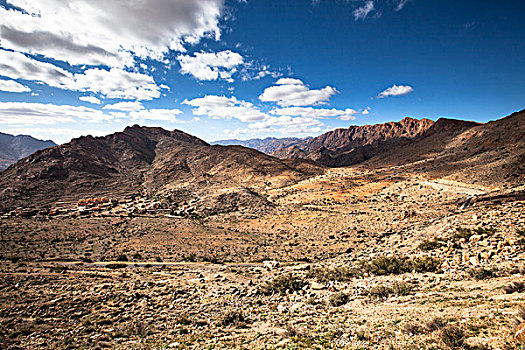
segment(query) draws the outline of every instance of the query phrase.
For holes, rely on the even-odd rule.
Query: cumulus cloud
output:
[[[0,50],[0,75],[13,79],[19,79],[40,82],[52,87],[68,90],[97,93],[110,98],[117,98],[147,100],[159,97],[161,88],[157,85],[152,77],[148,75],[135,72],[131,72],[118,68],[112,68],[109,70],[98,68],[91,68],[86,70],[82,73],[73,74],[52,64],[33,59],[21,53],[8,51],[4,50]]]
[[[411,86],[405,85],[392,85],[394,86],[388,88],[380,93],[378,96],[379,98],[383,98],[391,96],[400,96],[408,94],[414,91],[414,90]]]
[[[144,109],[144,107],[141,103],[137,101],[132,101],[134,102],[120,102],[113,104],[106,105],[102,108],[105,109],[112,110],[127,111],[138,111]]]
[[[90,103],[95,104],[101,104],[101,100],[94,96],[82,96],[78,98],[81,101]]]
[[[151,109],[149,110],[138,110],[130,112],[129,115],[132,119],[141,120],[153,120],[160,121],[181,122],[177,119],[177,115],[184,113],[178,109]]]
[[[179,55],[177,58],[181,66],[181,73],[191,75],[199,80],[217,80],[219,79],[233,82],[232,75],[237,72],[237,68],[244,63],[244,58],[241,54],[228,50],[217,52],[218,53],[208,52],[198,52],[193,55]]]
[[[280,107],[299,106],[309,106],[322,104],[327,102],[333,95],[337,93],[336,89],[330,86],[327,86],[321,89],[309,89],[300,79],[285,78],[281,78],[273,86],[266,88],[259,98],[262,102],[276,102]]]
[[[46,57],[65,61],[73,65],[97,65],[120,66],[133,64],[133,55],[144,58],[161,59],[169,49],[183,51],[184,43],[195,43],[204,37],[212,37],[218,39],[220,35],[219,21],[224,5],[224,0],[157,0],[153,5],[148,0],[75,0],[71,1],[55,0],[7,0],[7,3],[24,11],[0,7],[0,34],[4,48],[32,54],[40,54]]]
[[[10,92],[21,93],[26,92],[30,92],[31,90],[30,88],[15,81],[11,80],[0,80],[0,91]]]
[[[369,114],[371,109],[370,107],[366,107],[362,112],[362,115],[367,115]]]
[[[82,106],[60,105],[38,103],[18,102],[0,102],[0,125],[35,125],[63,123],[68,123],[80,121],[97,122],[111,120],[112,117],[98,110]]]
[[[239,100],[235,97],[231,97],[211,95],[207,95],[201,98],[197,98],[183,101],[182,103],[193,107],[193,115],[206,116],[213,118],[221,118],[228,119],[235,118],[245,122],[263,120],[269,116],[251,103]]]
[[[302,107],[290,107],[286,108],[274,109],[269,113],[284,116],[299,116],[311,118],[318,118],[337,117],[342,120],[354,120],[355,116],[358,112],[350,108],[343,110],[333,108],[331,109],[324,108]]]
[[[354,10],[353,13],[355,20],[363,20],[367,18],[374,10],[375,6],[374,7],[374,2],[371,0],[370,1],[366,1],[363,5]]]

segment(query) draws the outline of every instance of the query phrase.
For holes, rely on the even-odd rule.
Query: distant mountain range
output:
[[[28,156],[36,151],[50,147],[57,146],[54,142],[49,140],[45,141],[37,139],[31,136],[25,135],[18,135],[16,136],[3,133],[0,132],[0,171],[5,169],[10,165],[23,158]]]
[[[240,140],[234,139],[211,142],[212,145],[224,145],[222,146],[238,145],[246,147],[255,149],[261,152],[269,154],[273,154],[279,150],[283,148],[290,147],[298,144],[306,140],[312,139],[312,137],[304,138],[279,138],[270,137],[263,139],[257,138],[246,140]]]

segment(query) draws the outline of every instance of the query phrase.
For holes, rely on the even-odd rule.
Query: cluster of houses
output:
[[[171,216],[186,216],[190,214],[194,211],[194,205],[197,203],[198,199],[193,200],[187,204],[175,207],[168,202],[139,197],[130,199],[124,199],[118,200],[106,197],[96,197],[92,198],[81,199],[74,205],[69,204],[62,202],[56,202],[54,208],[50,209],[39,210],[34,208],[18,208],[7,213],[4,217],[31,217],[35,216],[60,217],[66,217],[89,216],[98,214],[107,215],[129,216],[151,214],[165,214]]]

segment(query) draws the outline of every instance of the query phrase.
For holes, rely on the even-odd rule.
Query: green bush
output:
[[[383,285],[378,285],[373,287],[368,291],[368,295],[373,298],[380,299],[385,299],[387,298],[394,293],[393,288]]]
[[[431,257],[420,257],[422,258],[417,258],[413,260],[412,261],[413,270],[416,272],[424,273],[425,272],[437,272],[439,269],[441,265],[441,261],[438,259]]]
[[[125,262],[129,261],[128,260],[127,256],[125,254],[121,254],[117,256],[116,261]]]
[[[491,270],[483,268],[479,268],[477,269],[472,269],[468,270],[468,272],[471,278],[473,278],[477,280],[482,280],[489,279],[495,277],[496,277],[496,272],[493,270]]]
[[[411,265],[409,259],[399,256],[394,255],[390,256],[381,256],[374,259],[368,263],[365,263],[364,266],[365,271],[372,274],[379,275],[400,274],[411,271]]]
[[[456,232],[453,237],[453,240],[459,240],[463,238],[463,239],[467,240],[474,234],[471,229],[461,227],[457,227],[459,228],[456,228]]]
[[[411,294],[413,290],[413,286],[411,284],[404,282],[395,282],[392,286],[393,292],[395,295],[400,296],[410,295]]]
[[[123,268],[127,267],[127,264],[119,263],[111,263],[106,265],[106,268],[112,269],[116,269]]]
[[[236,310],[232,310],[227,312],[220,317],[219,322],[220,325],[225,326],[233,325],[240,326],[244,325],[247,323],[247,319],[244,314],[240,311]]]

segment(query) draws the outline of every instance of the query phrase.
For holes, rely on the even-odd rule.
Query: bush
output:
[[[460,328],[454,325],[448,325],[441,329],[440,337],[443,342],[447,346],[452,349],[460,349],[466,347],[465,338],[466,340],[465,332]]]
[[[417,258],[413,260],[412,259],[412,264],[414,271],[423,273],[426,272],[437,272],[439,269],[441,265],[441,261],[438,259],[431,257],[424,257],[420,258]]]
[[[411,284],[404,282],[395,282],[392,287],[393,291],[394,294],[398,296],[404,296],[409,295],[411,294],[413,290],[413,286]]]
[[[468,272],[471,278],[473,278],[477,280],[483,280],[495,277],[496,275],[495,271],[493,270],[486,269],[482,268],[477,268],[479,269],[472,269],[468,270]]]
[[[269,295],[277,293],[284,294],[296,291],[300,291],[307,283],[302,278],[294,276],[291,274],[286,274],[278,277],[262,286],[260,292],[265,295]]]
[[[116,261],[125,262],[129,261],[128,260],[127,256],[125,254],[121,254],[117,256]]]
[[[142,258],[141,254],[137,252],[133,254],[132,257],[135,260],[141,260]]]
[[[219,324],[223,326],[227,326],[232,325],[241,326],[246,324],[247,320],[243,313],[241,311],[233,310],[231,311],[226,312],[228,313],[223,314],[219,320]]]
[[[443,328],[447,325],[447,321],[439,317],[436,317],[431,320],[427,322],[426,322],[425,326],[428,331],[431,332],[439,330]]]
[[[364,269],[368,272],[377,275],[400,274],[411,271],[410,261],[406,258],[393,255],[394,256],[381,256],[374,259],[370,262],[364,264]]]
[[[350,297],[348,294],[341,292],[339,293],[337,293],[330,296],[329,301],[330,305],[336,307],[338,307],[348,303],[350,299]]]
[[[512,282],[512,283],[504,287],[504,291],[508,294],[516,293],[520,293],[525,292],[525,283],[523,282]]]
[[[493,234],[497,231],[496,230],[495,228],[483,226],[475,229],[474,230],[475,233],[481,235],[485,234],[489,235]]]
[[[123,268],[127,267],[127,264],[119,263],[111,263],[106,265],[106,268],[112,269],[116,269]]]
[[[385,299],[387,298],[394,293],[393,289],[390,287],[382,285],[378,285],[373,287],[368,291],[368,295],[373,298],[381,299]]]
[[[453,240],[457,240],[462,239],[469,240],[469,239],[473,234],[472,230],[467,228],[459,227],[457,229],[456,227],[456,232],[453,237]]]
[[[322,282],[337,281],[349,281],[356,277],[360,275],[360,273],[358,270],[347,267],[340,267],[336,268],[317,268],[312,270],[308,275],[309,278],[315,278],[317,282],[324,283]]]
[[[429,251],[437,249],[445,245],[445,243],[437,238],[433,240],[426,240],[420,243],[418,247],[421,251]]]

